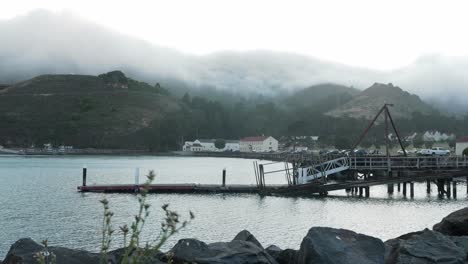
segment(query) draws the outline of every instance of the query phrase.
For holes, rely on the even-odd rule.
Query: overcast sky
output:
[[[468,23],[468,1],[415,1],[402,1],[398,0],[384,1],[369,0],[339,1],[334,0],[314,1],[233,0],[229,1],[213,0],[127,1],[110,1],[82,0],[76,1],[54,0],[1,0],[0,19],[9,19],[39,8],[50,10],[56,12],[68,12],[126,34],[146,40],[152,43],[192,54],[204,54],[227,50],[243,51],[260,49],[298,53],[345,64],[383,70],[389,70],[405,66],[423,55],[440,54],[451,56],[461,56],[468,55],[468,36],[466,32]]]

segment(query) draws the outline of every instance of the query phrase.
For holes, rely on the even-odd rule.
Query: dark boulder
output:
[[[163,253],[159,251],[148,251],[144,252],[144,250],[145,249],[140,249],[139,253],[144,253],[140,255],[139,254],[138,263],[145,264],[156,264],[167,263],[167,256]],[[125,253],[126,248],[119,248],[108,253],[108,263],[111,264],[118,264],[122,263]],[[133,251],[128,253],[131,260],[132,256],[133,257],[138,255],[137,251],[133,249]]]
[[[312,227],[301,243],[300,249],[297,253],[297,263],[310,263],[349,264],[353,263],[365,264],[384,263],[385,248],[383,243],[380,239],[361,234],[348,230],[323,227]]]
[[[10,248],[8,254],[2,264],[37,263],[37,258],[36,260],[35,254],[44,251],[44,247],[36,242],[29,238],[23,238],[14,243]],[[52,253],[56,256],[57,264],[78,264],[85,263],[90,264],[99,263],[99,254],[91,253],[86,251],[70,249],[61,247],[49,247],[48,252]]]
[[[247,230],[243,230],[237,234],[233,240],[247,241],[252,243],[263,249],[263,247],[259,241],[248,231]]]
[[[454,212],[443,218],[441,222],[433,226],[433,230],[449,236],[468,236],[468,206],[462,209]]]
[[[180,263],[217,264],[224,263],[256,263],[260,264],[265,263],[278,263],[267,252],[253,243],[246,241],[238,240],[234,240],[230,242],[220,242],[209,244],[193,239],[182,239],[166,254],[170,256],[170,260],[175,264]]]
[[[289,264],[296,263],[297,254],[298,250],[288,249],[282,250],[282,249],[274,245],[272,245],[267,248],[266,249],[267,253],[271,255],[279,264]]]
[[[466,259],[468,262],[468,236],[453,236],[449,238],[456,244],[456,245],[464,250],[466,254]]]
[[[466,259],[466,255],[465,251],[454,243],[450,238],[438,232],[435,232],[427,229],[423,231],[409,234],[396,239],[392,239],[385,242],[387,249],[385,264],[402,264],[406,263],[423,264],[430,263],[463,264]]]

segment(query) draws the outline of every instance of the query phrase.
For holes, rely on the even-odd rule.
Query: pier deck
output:
[[[147,186],[149,192],[152,193],[259,193],[260,189],[255,185],[226,185],[226,186],[210,184],[152,184]],[[93,192],[116,193],[138,193],[145,187],[144,185],[126,184],[110,184],[108,185],[101,185],[81,186],[77,187],[79,192]],[[281,189],[286,189],[288,185],[270,185],[261,191],[270,192],[276,192]]]

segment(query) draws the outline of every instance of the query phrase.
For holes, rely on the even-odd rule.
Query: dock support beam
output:
[[[403,184],[403,196],[405,196],[405,198],[407,193],[406,182],[401,183]]]
[[[447,190],[446,195],[447,193],[447,198],[450,198],[451,196],[451,192],[450,179],[447,179],[446,182],[447,188],[446,186]]]
[[[226,185],[226,169],[223,169],[222,176],[222,187],[225,187]]]
[[[452,187],[453,191],[453,198],[456,199],[457,197],[457,182],[455,181],[454,180],[452,185],[453,189]]]
[[[442,197],[443,196],[445,192],[444,187],[444,180],[442,179],[438,179],[437,181],[438,195]]]
[[[85,166],[83,167],[82,176],[82,186],[86,186],[87,174],[87,167]]]
[[[398,182],[397,186],[397,190],[399,193],[401,189],[400,186],[400,182]]]
[[[359,187],[359,196],[362,197],[363,195],[363,187]]]
[[[427,184],[426,188],[427,186],[426,190],[426,193],[429,194],[431,193],[431,187],[430,180],[426,180],[426,186]]]
[[[368,186],[363,188],[365,188],[365,197],[369,197],[370,195],[370,187]]]
[[[389,194],[393,194],[394,192],[394,187],[393,182],[392,184],[388,184],[387,187],[387,193]]]
[[[414,182],[410,182],[410,197],[413,198],[414,196]]]

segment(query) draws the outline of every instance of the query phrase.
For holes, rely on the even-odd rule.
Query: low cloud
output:
[[[208,86],[229,90],[241,94],[253,93],[270,94],[299,89],[319,83],[330,82],[351,86],[361,89],[367,88],[375,82],[392,83],[445,109],[468,112],[466,101],[468,93],[467,57],[447,57],[436,55],[425,56],[406,67],[393,71],[384,72],[333,63],[295,54],[264,51],[236,52],[224,52],[201,56],[189,55],[127,36],[83,20],[71,13],[54,13],[39,10],[11,20],[0,21],[0,82],[11,83],[30,78],[40,74],[56,73],[97,74],[117,69],[122,70],[132,77],[153,83],[162,80],[176,80],[194,88]]]

